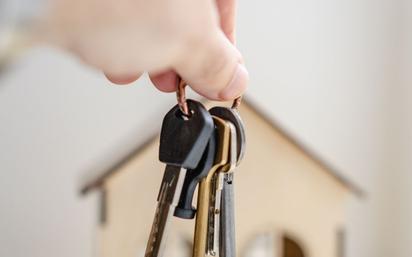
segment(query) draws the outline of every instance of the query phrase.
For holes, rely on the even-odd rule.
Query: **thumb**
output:
[[[219,29],[213,34],[191,43],[183,52],[175,68],[177,72],[188,84],[194,91],[207,98],[213,100],[231,100],[241,95],[246,89],[249,77],[246,69],[242,63],[242,58],[239,52]]]

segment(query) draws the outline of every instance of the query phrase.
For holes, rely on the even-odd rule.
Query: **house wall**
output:
[[[247,108],[242,108],[241,112],[247,127],[248,145],[246,156],[236,173],[236,230],[240,253],[244,252],[255,235],[259,233],[274,231],[284,232],[300,241],[308,257],[336,257],[336,232],[344,226],[344,213],[345,199],[348,193],[347,189],[285,138]],[[123,167],[119,172],[106,182],[105,187],[108,191],[108,223],[102,227],[100,246],[105,257],[121,256],[125,257],[139,256],[144,249],[153,217],[156,198],[162,174],[163,165],[152,160],[157,160],[157,140]],[[194,222],[174,219],[175,223],[171,233],[172,238],[180,235],[187,240],[192,240]]]

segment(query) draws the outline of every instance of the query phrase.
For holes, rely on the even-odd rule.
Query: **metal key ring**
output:
[[[188,105],[186,99],[185,87],[187,86],[186,82],[179,77],[178,78],[178,87],[176,93],[177,101],[180,109],[182,113],[186,116],[190,116]]]
[[[238,96],[237,98],[235,98],[231,107],[233,109],[238,109],[238,108],[240,105],[242,101],[242,95]]]
[[[187,104],[186,97],[185,88],[187,85],[187,84],[184,80],[179,77],[178,78],[177,89],[176,93],[177,99],[178,104],[181,111],[184,115],[188,117],[190,116],[190,112]],[[233,109],[237,109],[240,105],[242,100],[242,96],[240,96],[235,99],[234,100],[231,107]]]

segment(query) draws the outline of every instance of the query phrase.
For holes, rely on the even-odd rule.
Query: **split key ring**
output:
[[[187,85],[187,84],[184,80],[179,77],[178,78],[178,85],[176,93],[177,99],[178,104],[181,111],[185,116],[189,117],[190,115],[190,113],[186,99],[186,95],[185,88]],[[237,109],[240,105],[242,100],[242,96],[240,96],[235,99],[234,100],[231,107],[233,109]]]

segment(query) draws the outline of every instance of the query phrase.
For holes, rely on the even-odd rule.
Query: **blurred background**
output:
[[[366,191],[366,197],[359,199],[352,195],[345,209],[347,224],[346,232],[345,257],[408,257],[412,255],[412,140],[412,2],[405,0],[373,0],[247,1],[239,0],[238,45],[244,55],[251,78],[247,98],[280,124],[290,133]],[[103,169],[126,154],[137,144],[146,140],[159,127],[162,116],[175,102],[175,95],[157,92],[147,79],[142,79],[130,86],[121,87],[111,85],[100,72],[83,65],[75,58],[61,51],[45,47],[35,47],[1,66],[0,78],[0,256],[26,256],[38,257],[55,256],[94,256],[95,250],[98,196],[81,197],[79,191],[85,178],[90,177],[93,171]]]

